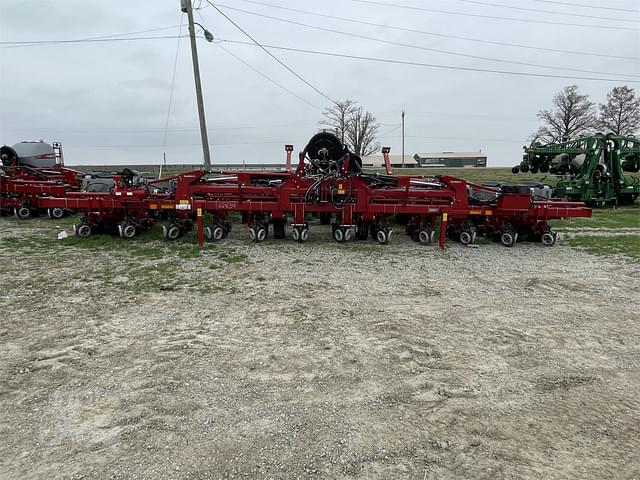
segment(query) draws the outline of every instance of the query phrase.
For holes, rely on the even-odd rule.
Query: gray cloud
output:
[[[160,39],[125,42],[62,44],[12,48],[0,45],[0,144],[32,139],[62,140],[68,163],[158,163],[162,157],[164,132],[177,39]],[[383,123],[381,143],[400,151],[400,111],[407,110],[406,152],[481,149],[489,154],[490,165],[510,165],[519,161],[522,146],[537,125],[535,112],[548,106],[553,95],[565,85],[576,83],[597,102],[617,83],[528,77],[385,64],[274,50],[276,55],[331,98],[357,100]],[[284,158],[283,143],[294,143],[298,149],[317,130],[321,110],[328,102],[255,47],[224,43],[223,47],[320,109],[313,108],[264,79],[214,44],[198,41],[207,116],[214,162],[260,161],[275,162]],[[438,33],[561,49],[640,57],[640,39],[637,31],[565,27],[416,12],[349,1],[300,2],[281,0],[272,4]],[[179,0],[130,2],[2,0],[0,41],[50,40],[92,37],[180,25]],[[475,55],[604,72],[601,76],[614,77],[614,73],[640,74],[639,61],[521,49],[443,38],[325,19],[263,7],[243,1],[220,0],[222,4],[320,26],[388,40]],[[569,72],[497,63],[411,49],[289,25],[228,10],[228,14],[262,43],[329,52],[465,67],[573,75]],[[166,150],[170,162],[197,163],[201,157],[188,39],[181,40]],[[548,16],[442,0],[429,2],[431,8],[501,16],[544,19]],[[209,6],[195,16],[219,39],[247,40]],[[615,0],[615,7],[638,8],[634,1]],[[177,28],[137,36],[177,35]],[[594,22],[558,15],[553,21]],[[573,10],[555,4],[544,8],[569,13]],[[592,10],[588,12],[613,17],[610,11]]]

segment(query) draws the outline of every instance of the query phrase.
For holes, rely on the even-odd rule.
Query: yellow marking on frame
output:
[[[482,211],[480,210],[471,210],[470,209],[469,214],[474,215],[481,215],[482,213]]]
[[[185,205],[187,205],[191,202],[188,199],[186,200],[180,200],[180,204],[183,205],[187,204]]]
[[[154,210],[158,209],[158,205],[156,204],[150,204],[149,207],[149,209]]]
[[[447,222],[448,220],[448,213],[443,213],[442,221]]]
[[[202,217],[202,208],[197,208],[197,215],[198,217]]]

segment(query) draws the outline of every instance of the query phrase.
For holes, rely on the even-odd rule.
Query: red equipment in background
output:
[[[40,210],[39,199],[46,196],[64,196],[67,191],[80,190],[83,172],[65,167],[61,143],[55,141],[52,145],[42,142],[22,142],[10,147],[6,145],[0,148],[0,158],[2,162],[0,169],[0,213],[12,212],[19,218],[29,218],[35,211]],[[46,211],[50,217],[59,218],[66,214],[65,210],[57,208]]]

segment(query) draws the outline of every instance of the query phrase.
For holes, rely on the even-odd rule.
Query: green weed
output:
[[[614,236],[577,236],[573,238],[562,240],[562,243],[588,252],[592,254],[605,256],[616,255],[620,255],[632,259],[636,262],[640,262],[640,236],[636,235],[616,235]]]
[[[636,207],[626,207],[628,208],[608,209],[594,209],[591,218],[582,218],[562,220],[557,220],[552,222],[553,227],[564,230],[587,228],[604,228],[609,229],[632,228],[640,228],[640,208]]]

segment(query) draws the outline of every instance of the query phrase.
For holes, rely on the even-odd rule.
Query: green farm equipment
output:
[[[591,136],[584,136],[567,142],[543,145],[535,144],[526,148],[522,162],[512,169],[513,173],[525,172],[538,173],[548,173],[561,176],[554,190],[555,196],[569,200],[585,202],[593,206],[633,204],[640,194],[640,183],[636,177],[626,176],[624,172],[640,172],[640,139],[628,136],[596,134]]]

